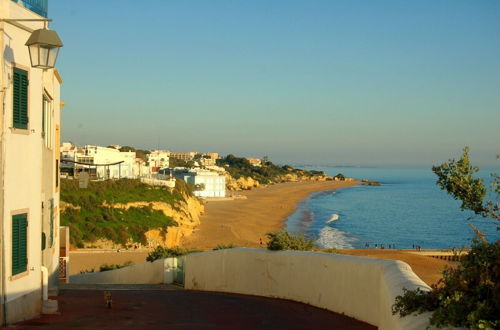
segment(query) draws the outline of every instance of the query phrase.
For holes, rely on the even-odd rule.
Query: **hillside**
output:
[[[87,189],[79,189],[77,180],[61,180],[61,226],[70,226],[70,238],[72,246],[81,247],[121,247],[132,246],[138,243],[145,245],[165,245],[170,246],[177,245],[181,236],[188,235],[199,222],[199,216],[203,209],[201,203],[193,196],[184,182],[178,179],[176,183],[176,188],[171,191],[164,187],[155,187],[144,184],[138,180],[123,179],[103,181],[90,182]]]
[[[279,166],[269,161],[263,161],[261,166],[254,166],[245,158],[237,157],[231,154],[223,158],[217,160],[217,165],[225,168],[227,173],[229,174],[226,178],[227,186],[228,190],[250,189],[265,184],[270,184],[286,182],[309,181],[309,180],[322,181],[329,179],[325,173],[321,171],[296,169],[288,165]]]

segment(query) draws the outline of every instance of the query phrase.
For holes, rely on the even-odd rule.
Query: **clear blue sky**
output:
[[[58,31],[65,45],[61,51],[57,66],[63,76],[63,139],[80,144],[117,144],[148,148],[159,147],[177,151],[213,151],[248,156],[269,156],[271,160],[279,162],[428,165],[459,155],[464,145],[472,147],[473,161],[487,166],[500,163],[495,157],[500,151],[500,1],[431,0],[427,1],[343,1],[325,0],[187,1],[49,0],[49,17],[54,19],[51,27]]]

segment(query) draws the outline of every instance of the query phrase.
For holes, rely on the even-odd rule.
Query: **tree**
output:
[[[500,329],[500,239],[490,244],[476,228],[472,226],[476,234],[471,250],[462,258],[456,268],[446,268],[443,272],[443,277],[438,283],[431,286],[432,290],[428,292],[419,289],[415,290],[405,290],[403,295],[397,297],[393,308],[393,313],[402,316],[429,311],[433,312],[430,320],[431,324],[440,327],[463,327],[475,329]],[[462,201],[461,210],[470,210],[483,217],[490,217],[499,220],[499,206],[498,202],[500,195],[499,187],[500,181],[498,174],[492,174],[492,193],[497,195],[496,200],[484,201],[487,191],[482,179],[473,176],[480,168],[471,165],[468,154],[469,148],[465,147],[461,158],[457,162],[453,159],[438,166],[434,166],[433,171],[438,176],[437,185],[456,199]]]

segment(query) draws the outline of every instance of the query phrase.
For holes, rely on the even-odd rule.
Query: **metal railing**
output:
[[[47,17],[48,13],[48,0],[12,0],[12,1],[20,4],[26,8],[44,17]]]

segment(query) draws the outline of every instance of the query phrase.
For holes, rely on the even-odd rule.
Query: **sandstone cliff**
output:
[[[163,228],[152,229],[146,232],[145,235],[147,242],[147,246],[153,246],[161,245],[167,247],[179,246],[181,238],[191,235],[196,227],[200,224],[200,217],[204,211],[204,205],[200,200],[194,197],[185,196],[185,200],[175,203],[173,206],[167,203],[161,202],[150,202],[140,201],[123,204],[119,203],[111,204],[103,203],[103,206],[126,210],[132,207],[144,207],[148,206],[155,210],[162,211],[167,216],[172,218],[177,224],[177,226],[170,226]],[[123,244],[118,244],[106,239],[101,238],[91,242],[84,242],[83,247],[88,248],[94,248],[111,249],[124,248]],[[62,201],[60,205],[61,213],[68,209],[80,210],[80,207]],[[136,243],[129,241],[128,245],[134,246]]]

